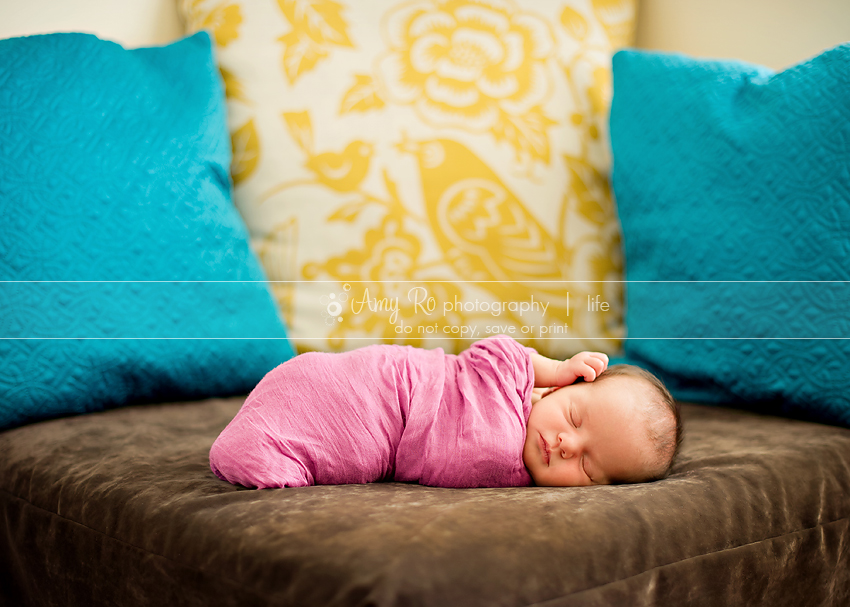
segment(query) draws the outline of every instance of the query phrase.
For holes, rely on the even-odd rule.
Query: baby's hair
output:
[[[612,377],[629,377],[643,380],[650,390],[650,396],[648,420],[648,429],[649,437],[655,447],[658,459],[655,464],[655,471],[650,477],[642,480],[659,480],[667,477],[680,450],[683,437],[683,430],[679,407],[677,403],[661,380],[653,374],[637,366],[625,364],[616,364],[608,367],[594,382],[598,383]],[[670,429],[670,421],[674,423],[674,428]]]

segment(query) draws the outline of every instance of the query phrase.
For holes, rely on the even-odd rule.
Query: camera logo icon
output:
[[[342,314],[343,310],[343,305],[348,299],[347,291],[351,288],[349,284],[343,284],[343,292],[337,293],[331,293],[320,297],[320,304],[325,307],[322,312],[322,316],[325,320],[325,324],[331,326],[336,322],[342,322],[343,318]]]

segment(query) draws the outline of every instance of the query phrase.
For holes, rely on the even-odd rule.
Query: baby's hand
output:
[[[582,352],[565,361],[555,361],[534,352],[531,357],[534,373],[534,387],[541,388],[562,387],[574,383],[579,377],[583,377],[585,381],[592,382],[607,368],[609,360],[605,353],[591,352]]]
[[[579,377],[583,377],[585,381],[590,382],[594,381],[607,368],[609,360],[607,354],[596,352],[580,352],[569,359],[559,363],[556,373],[556,386],[562,386],[569,385],[575,382]]]

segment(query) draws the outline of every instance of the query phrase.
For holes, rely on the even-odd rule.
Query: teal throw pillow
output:
[[[129,50],[86,34],[57,34],[0,40],[0,429],[45,418],[94,411],[127,404],[247,393],[265,373],[294,354],[259,264],[249,247],[246,228],[231,201],[229,176],[230,150],[223,90],[207,33],[201,33],[164,47]]]
[[[844,44],[781,72],[736,61],[700,60],[673,54],[621,51],[613,59],[614,92],[610,123],[613,158],[613,185],[623,233],[626,277],[626,358],[660,373],[680,400],[741,405],[764,411],[850,426],[850,256],[850,44]]]

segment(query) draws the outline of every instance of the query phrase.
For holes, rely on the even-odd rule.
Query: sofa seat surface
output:
[[[716,407],[682,405],[686,436],[680,460],[670,478],[649,484],[577,488],[446,489],[399,483],[255,490],[236,487],[214,477],[208,465],[208,448],[244,401],[244,397],[171,404],[144,405],[38,423],[0,433],[0,605],[182,605],[215,606],[479,605],[483,606],[636,605],[850,605],[850,431],[846,429]]]

